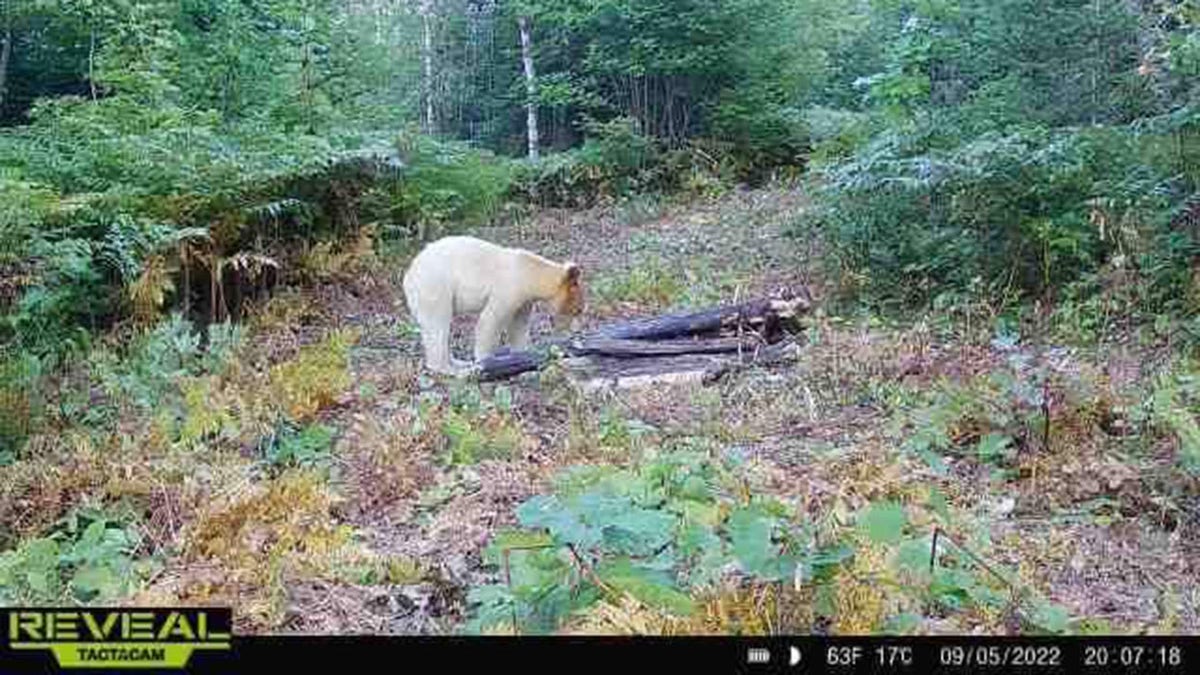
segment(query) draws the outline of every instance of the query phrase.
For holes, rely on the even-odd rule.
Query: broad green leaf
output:
[[[990,586],[983,583],[976,583],[966,588],[967,593],[973,603],[980,607],[989,608],[998,608],[1004,605],[1007,601],[1007,597]]]
[[[951,518],[948,503],[942,491],[935,486],[930,488],[929,493],[929,505],[933,510],[942,520],[943,524],[950,524]]]
[[[708,550],[721,547],[722,540],[713,529],[694,522],[685,522],[680,531],[677,544],[681,554],[686,557],[698,555]]]
[[[814,601],[814,610],[818,616],[827,617],[836,617],[838,609],[837,587],[833,584],[821,584],[816,586],[816,591]]]
[[[600,531],[590,527],[575,513],[565,507],[561,500],[552,495],[541,495],[530,498],[517,509],[517,517],[522,526],[529,528],[546,528],[557,541],[578,546],[591,547],[600,541]]]
[[[74,590],[84,596],[99,596],[103,598],[110,598],[120,596],[123,586],[122,581],[117,572],[107,565],[94,565],[90,564],[80,567],[75,573],[71,582]]]
[[[467,598],[470,603],[507,603],[511,601],[512,595],[505,584],[487,584],[473,587],[468,590]]]
[[[683,499],[704,502],[712,499],[714,490],[711,484],[700,475],[694,474],[690,474],[679,488],[678,496]]]
[[[509,626],[512,622],[512,606],[514,602],[512,594],[504,584],[491,584],[471,588],[467,595],[468,602],[477,606],[475,617],[466,624],[465,631],[477,634],[495,626]]]
[[[930,592],[935,599],[950,608],[956,610],[964,607],[971,597],[969,591],[976,583],[972,575],[964,570],[937,567],[930,585]]]
[[[917,539],[910,539],[901,544],[896,556],[896,564],[899,569],[910,573],[928,576],[932,542],[932,537],[922,537]]]
[[[23,575],[27,583],[32,590],[47,600],[51,599],[59,593],[60,585],[59,558],[59,546],[53,539],[41,538],[33,541],[24,548],[24,558]]]
[[[888,544],[898,542],[903,535],[903,530],[906,520],[903,508],[900,504],[893,502],[873,503],[862,516],[860,522],[860,528],[872,542]]]
[[[561,496],[566,497],[582,493],[601,484],[629,484],[636,478],[628,471],[605,465],[583,465],[569,467],[558,474],[554,479],[554,491]]]
[[[765,515],[757,508],[743,508],[734,511],[727,522],[734,556],[745,573],[772,579],[779,577],[776,562],[780,554],[778,547],[771,541],[776,520]]]
[[[509,550],[510,554],[518,550],[539,550],[554,546],[554,541],[550,534],[543,531],[534,531],[507,529],[497,533],[485,550],[483,556],[485,563],[498,566],[503,565],[503,555],[505,550]]]
[[[33,540],[23,547],[25,559],[29,565],[39,567],[57,567],[60,551],[60,546],[54,539],[46,538],[39,538]]]
[[[681,513],[685,522],[698,524],[713,528],[720,524],[721,516],[721,509],[718,503],[699,501],[692,499],[679,499],[672,503],[673,509]]]
[[[690,615],[694,610],[694,603],[691,598],[674,587],[669,576],[657,571],[646,569],[625,558],[619,558],[608,561],[596,569],[597,576],[606,584],[614,588],[628,593],[635,598],[649,606],[681,616]]]
[[[909,634],[919,628],[923,619],[919,614],[906,612],[898,614],[887,619],[885,623],[884,632],[888,634]]]
[[[705,585],[716,580],[722,569],[730,560],[724,541],[711,529],[695,524],[684,525],[678,540],[680,556],[683,560],[692,564],[690,579],[693,584]]]
[[[1054,633],[1062,633],[1068,628],[1069,614],[1065,608],[1042,599],[1038,599],[1032,602],[1029,618],[1032,623],[1046,631]]]
[[[996,460],[1002,458],[1006,450],[1010,446],[1012,439],[1008,436],[1003,434],[989,433],[980,440],[977,447],[977,454],[980,460],[984,462],[991,462]]]
[[[636,556],[649,555],[671,542],[677,519],[670,514],[648,509],[632,509],[615,515],[604,526],[604,540],[613,551]]]
[[[808,558],[809,563],[815,567],[820,567],[836,565],[840,564],[852,558],[854,554],[853,548],[846,544],[837,544],[822,548]]]
[[[105,536],[106,524],[103,520],[93,520],[84,530],[82,534],[64,557],[66,561],[74,563],[94,560],[102,556],[102,544]]]

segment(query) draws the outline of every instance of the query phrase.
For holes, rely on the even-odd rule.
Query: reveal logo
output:
[[[229,650],[231,641],[231,611],[227,609],[13,609],[7,611],[5,634],[10,650],[50,650],[61,668],[185,668],[194,650]]]

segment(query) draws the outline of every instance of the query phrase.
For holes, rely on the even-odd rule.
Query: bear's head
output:
[[[557,290],[552,299],[551,303],[555,317],[554,321],[556,329],[564,329],[577,317],[583,312],[586,305],[585,290],[581,278],[582,272],[580,266],[572,262],[567,262],[565,266],[565,272]]]

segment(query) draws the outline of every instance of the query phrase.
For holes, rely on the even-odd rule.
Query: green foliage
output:
[[[1132,138],[1120,132],[1052,132],[1032,128],[1001,135],[986,134],[947,151],[928,152],[920,147],[930,139],[891,132],[875,138],[852,159],[827,169],[821,219],[834,247],[836,265],[844,273],[863,275],[858,288],[870,294],[910,302],[928,302],[941,290],[971,288],[979,278],[987,289],[1033,294],[1081,280],[1131,244],[1129,237],[1146,238],[1150,233],[1131,228],[1121,232],[1096,228],[1093,198],[1102,193],[1118,205],[1117,213],[1136,224],[1151,222],[1163,205],[1158,199],[1165,176],[1157,177],[1138,164]]]
[[[1179,372],[1168,373],[1160,377],[1150,400],[1150,413],[1154,422],[1175,437],[1178,447],[1178,458],[1181,466],[1194,475],[1200,475],[1200,425],[1194,413],[1200,403],[1200,376],[1193,369],[1184,369]]]
[[[244,339],[244,330],[226,323],[209,325],[206,345],[202,334],[177,313],[147,330],[139,332],[126,344],[117,348],[99,347],[89,352],[83,389],[79,392],[63,389],[53,392],[44,390],[50,386],[46,362],[26,353],[11,363],[25,363],[26,394],[35,402],[54,393],[60,400],[57,412],[65,420],[105,427],[110,423],[117,408],[127,408],[146,413],[154,413],[183,418],[183,440],[195,440],[222,427],[221,421],[228,416],[227,411],[213,408],[210,399],[211,377],[223,374],[239,353]],[[83,402],[73,403],[75,395],[81,395]]]
[[[44,405],[42,383],[45,373],[45,365],[42,360],[28,353],[21,353],[11,356],[0,350],[0,468],[16,461],[17,453],[42,416]]]
[[[87,603],[103,603],[117,601],[128,595],[150,568],[151,561],[134,557],[141,538],[137,530],[97,514],[74,513],[63,522],[57,531],[45,537],[28,539],[12,550],[0,552],[0,606],[51,605],[70,600]]]
[[[731,142],[747,175],[759,170],[767,154],[785,162],[795,160],[790,154],[797,127],[787,111],[790,95],[819,78],[820,49],[832,17],[815,2],[787,3],[774,0],[723,0],[701,3],[632,2],[628,0],[607,0],[589,5],[549,2],[526,2],[523,10],[533,15],[540,31],[559,32],[560,40],[544,42],[540,51],[540,77],[550,81],[556,95],[542,100],[577,119],[615,120],[624,117],[634,121],[641,133],[676,147],[681,140],[708,137]]]
[[[48,187],[10,177],[0,170],[0,265],[13,264],[27,254],[30,243],[35,241],[36,226],[62,206],[58,193]]]
[[[654,610],[685,617],[694,610],[690,592],[713,585],[732,564],[750,576],[769,580],[790,579],[800,564],[808,568],[821,563],[821,554],[808,531],[790,524],[781,506],[765,499],[737,506],[722,488],[730,479],[728,472],[697,453],[679,452],[664,454],[631,469],[580,466],[560,474],[554,493],[530,498],[516,510],[522,530],[496,536],[485,559],[512,580],[472,589],[471,600],[479,605],[469,629],[477,631],[510,624],[515,610],[520,631],[551,632],[572,614],[587,607],[608,593],[625,593]]]
[[[243,337],[243,330],[224,324],[213,324],[209,330],[209,345],[202,347],[202,336],[182,315],[174,314],[135,338],[120,352],[104,350],[94,355],[93,368],[97,378],[110,396],[146,410],[156,409],[179,395],[180,379],[221,373],[236,353]]]
[[[1144,56],[1146,41],[1183,45],[1194,30],[1186,19],[1159,17],[1173,29],[1149,32],[1141,22],[1176,10],[1163,8],[1137,10],[1115,3],[968,0],[964,2],[877,3],[847,27],[838,45],[853,67],[834,78],[863,92],[861,114],[843,91],[826,94],[834,113],[818,104],[807,114],[821,176],[817,217],[832,248],[829,260],[844,291],[877,301],[927,305],[948,294],[983,294],[1000,303],[1061,293],[1084,336],[1095,334],[1116,311],[1147,320],[1162,312],[1189,312],[1187,267],[1196,254],[1195,241],[1167,224],[1196,185],[1191,87],[1178,78],[1188,68],[1183,62],[1156,63]],[[1114,283],[1114,275],[1133,283]]]
[[[779,518],[760,505],[736,509],[729,516],[728,529],[733,556],[742,570],[748,574],[772,581],[780,580],[793,576],[797,561],[794,556],[785,555],[776,541],[776,531],[782,524]]]
[[[265,440],[265,461],[277,470],[293,467],[309,468],[326,466],[331,458],[331,451],[336,432],[334,428],[323,424],[315,423],[298,430],[290,425],[284,425],[281,431]]]
[[[511,457],[519,448],[523,438],[520,428],[511,415],[511,391],[505,387],[496,387],[491,400],[484,399],[477,385],[461,384],[452,389],[445,406],[437,408],[439,428],[445,443],[444,459],[450,465],[473,464],[486,459]],[[434,417],[431,409],[426,408],[425,416]]]
[[[931,607],[937,613],[999,612],[1010,604],[1012,590],[1021,591],[1021,606],[1032,630],[1060,632],[1066,629],[1066,612],[1008,578],[1000,579],[942,538],[937,565],[930,574],[931,536],[907,531],[908,507],[888,500],[871,503],[857,514],[858,533],[842,531],[818,538],[812,525],[795,523],[784,504],[768,499],[735,500],[725,488],[732,485],[731,467],[717,466],[703,456],[684,451],[659,455],[629,469],[578,465],[559,474],[552,493],[530,498],[516,510],[521,529],[497,533],[484,556],[485,562],[500,574],[499,582],[473,588],[469,596],[476,607],[468,631],[515,628],[520,632],[551,633],[601,599],[626,594],[651,610],[680,618],[694,614],[697,594],[718,584],[736,570],[746,579],[809,586],[817,598],[817,614],[836,620],[864,609],[843,599],[854,597],[857,584],[884,585],[892,595],[888,607]],[[939,514],[942,527],[985,535],[987,524],[953,515],[936,490],[922,507]],[[887,620],[893,628],[922,620],[908,611]],[[976,555],[987,555],[983,539],[971,538]]]
[[[804,119],[809,132],[812,149],[809,158],[812,165],[819,168],[846,159],[869,139],[872,118],[867,114],[848,110],[818,106],[814,106],[804,111]]]
[[[117,354],[107,353],[107,359],[97,362],[99,377],[110,395],[145,410],[151,410],[162,404],[162,396],[169,391],[174,391],[178,380],[183,377],[199,374],[201,363],[200,335],[192,330],[191,324],[179,315],[174,315],[130,344],[122,359]]]
[[[894,543],[900,540],[903,535],[903,528],[906,522],[905,514],[901,505],[894,503],[875,503],[863,515],[860,524],[861,529],[872,542],[884,544]]]
[[[253,9],[238,1],[111,3],[65,0],[4,13],[16,44],[6,83],[18,78],[17,99],[4,97],[0,117],[29,123],[0,131],[0,271],[20,282],[13,288],[0,285],[0,346],[59,359],[86,351],[86,334],[111,326],[137,305],[123,298],[150,262],[164,270],[142,297],[153,299],[153,312],[183,299],[169,293],[182,269],[175,258],[183,241],[203,242],[218,256],[261,244],[263,232],[295,236],[279,226],[339,229],[344,223],[386,216],[386,207],[363,196],[384,183],[377,161],[359,161],[393,132],[399,108],[370,85],[395,62],[372,38],[377,25],[325,0],[284,0]]]
[[[440,230],[450,225],[457,227],[487,224],[501,213],[513,184],[515,171],[514,165],[509,161],[459,143],[434,140],[423,136],[403,137],[399,143],[401,156],[406,165],[399,187],[391,198],[390,215],[396,224],[425,232],[429,228]]]
[[[33,265],[40,271],[35,280],[22,294],[0,324],[0,337],[12,350],[31,352],[39,356],[58,358],[78,353],[88,346],[90,338],[85,327],[95,315],[107,313],[112,297],[103,289],[101,272],[93,265],[93,252],[89,241],[70,239],[52,244],[36,242],[30,251]]]
[[[1008,357],[1003,366],[961,383],[942,382],[923,395],[923,400],[898,411],[895,422],[912,430],[901,447],[907,452],[912,452],[940,471],[945,468],[941,455],[947,453],[970,456],[993,469],[993,477],[1002,482],[1014,476],[1014,462],[1017,443],[1040,437],[1044,429],[1043,405],[1047,394],[1046,382],[1055,375],[1046,358],[1036,359],[1029,353],[998,341],[997,348],[1009,350]]]
[[[946,613],[981,612],[993,616],[1016,610],[1025,620],[1026,630],[1033,632],[1063,633],[1067,631],[1069,616],[1067,611],[1024,585],[1015,573],[996,566],[983,567],[978,560],[988,558],[988,522],[947,510],[939,493],[931,491],[929,500],[922,506],[933,508],[939,515],[939,525],[945,530],[967,535],[972,556],[944,537],[940,537],[934,567],[930,568],[933,539],[929,534],[909,534],[902,531],[907,518],[905,509],[896,503],[874,503],[860,517],[872,541],[887,544],[889,584],[895,582],[932,615]],[[896,629],[920,620],[918,615],[903,613],[890,618],[889,624]]]
[[[501,531],[495,537],[484,553],[485,564],[505,570],[506,576],[511,579],[511,585],[497,584],[473,588],[470,595],[472,601],[480,603],[479,611],[467,630],[477,631],[511,623],[515,612],[518,624],[533,632],[549,632],[556,628],[561,619],[583,603],[594,601],[599,596],[594,589],[584,588],[578,594],[572,592],[578,577],[569,563],[569,554],[561,548],[550,546],[550,536],[537,533]]]
[[[775,170],[782,168],[795,169],[804,165],[804,156],[808,153],[810,142],[802,113],[797,109],[780,102],[781,97],[764,88],[753,90],[740,89],[727,92],[713,108],[711,115],[713,136],[730,145],[731,157],[736,167],[736,177],[754,183],[761,183]]]
[[[201,368],[204,373],[221,374],[241,355],[241,351],[246,341],[247,329],[231,322],[224,322],[209,325],[207,329],[207,342],[201,358]]]
[[[632,303],[655,307],[669,307],[683,299],[685,289],[677,269],[670,267],[663,258],[648,258],[628,270],[612,273],[605,273],[592,284],[591,291],[600,302],[609,304],[622,303]]]
[[[588,135],[582,146],[569,151],[546,156],[538,162],[522,165],[517,175],[517,189],[528,198],[548,206],[588,206],[598,202],[635,194],[661,190],[671,187],[665,174],[666,156],[659,142],[643,133],[635,119],[619,117],[605,122],[588,120],[585,126]]]
[[[624,415],[615,405],[607,405],[601,408],[597,426],[598,440],[604,446],[630,451],[641,447],[643,438],[655,431],[654,427],[636,419],[631,419]]]

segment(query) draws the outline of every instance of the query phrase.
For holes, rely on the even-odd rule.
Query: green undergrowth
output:
[[[628,468],[577,465],[560,473],[551,491],[528,499],[515,510],[520,527],[497,533],[485,553],[485,562],[497,572],[498,582],[472,588],[470,599],[476,608],[467,631],[538,633],[557,632],[596,607],[629,598],[685,633],[690,621],[698,621],[705,594],[732,584],[784,584],[807,592],[815,614],[840,625],[887,632],[915,630],[926,617],[952,615],[994,616],[1007,611],[1021,613],[1030,632],[1060,632],[1068,629],[1067,613],[1008,577],[995,578],[995,571],[977,566],[960,551],[939,548],[932,568],[929,523],[969,533],[972,542],[982,547],[987,540],[979,524],[953,510],[935,489],[918,504],[881,500],[867,505],[845,522],[819,522],[803,517],[783,501],[756,493],[738,479],[738,468],[692,451],[665,452]]]

